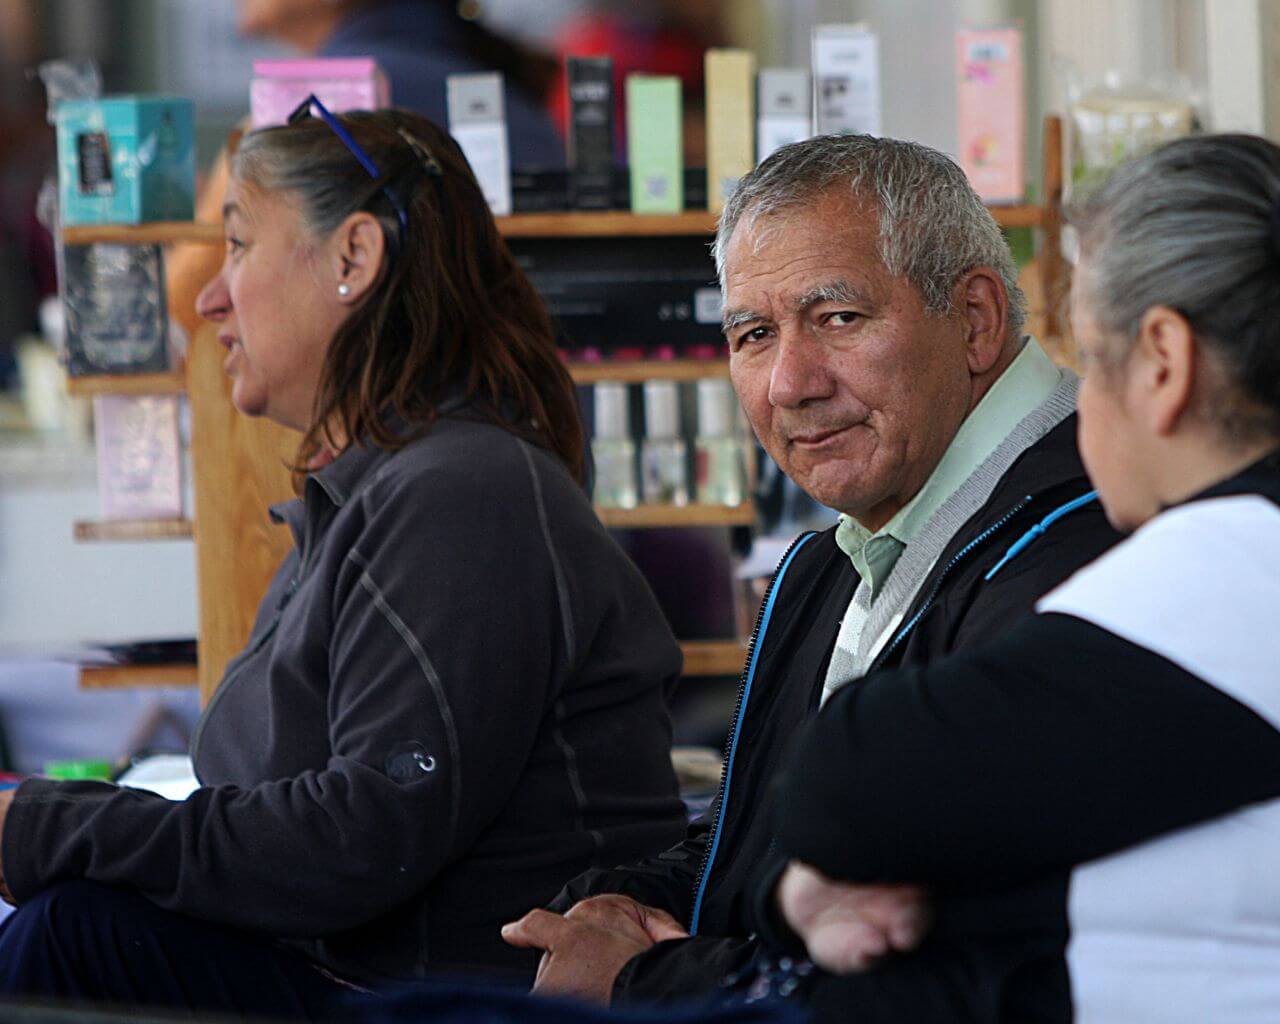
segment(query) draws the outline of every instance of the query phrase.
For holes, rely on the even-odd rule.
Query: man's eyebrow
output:
[[[233,215],[243,216],[243,212],[240,206],[233,201],[226,201],[222,207],[222,217],[224,221]]]
[[[745,308],[727,309],[722,314],[722,333],[726,334],[748,323],[764,320],[768,318],[764,314]]]
[[[793,300],[791,304],[794,311],[802,312],[817,304],[826,302],[859,305],[871,305],[871,299],[867,292],[846,279],[836,279],[813,287]]]

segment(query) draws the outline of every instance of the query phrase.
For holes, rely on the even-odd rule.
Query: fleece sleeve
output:
[[[556,674],[565,670],[567,621],[547,539],[541,529],[531,463],[528,476],[496,487],[475,472],[439,472],[428,481],[392,482],[364,491],[365,524],[335,579],[328,660],[329,758],[325,766],[248,787],[203,787],[182,803],[106,784],[28,781],[17,792],[3,833],[3,866],[11,889],[19,901],[62,879],[83,878],[134,888],[167,909],[236,926],[303,938],[331,933],[372,921],[422,890],[442,867],[459,855],[508,800],[551,704]]]

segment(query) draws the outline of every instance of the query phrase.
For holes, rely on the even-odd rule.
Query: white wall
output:
[[[189,541],[117,544],[78,544],[73,541],[73,522],[98,517],[98,500],[91,456],[48,460],[57,464],[43,468],[20,465],[20,453],[0,451],[0,650],[46,651],[80,644],[148,638],[187,637],[196,635],[197,611],[193,544]]]

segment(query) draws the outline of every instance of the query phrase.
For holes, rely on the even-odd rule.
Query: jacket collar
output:
[[[1207,499],[1249,494],[1261,495],[1280,506],[1280,446],[1239,472],[1175,504],[1184,504]]]

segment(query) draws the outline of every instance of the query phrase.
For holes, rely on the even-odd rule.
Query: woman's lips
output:
[[[230,375],[233,368],[239,357],[241,350],[240,345],[237,339],[219,337],[218,341],[227,347],[228,351],[223,363],[222,368],[224,373]]]

